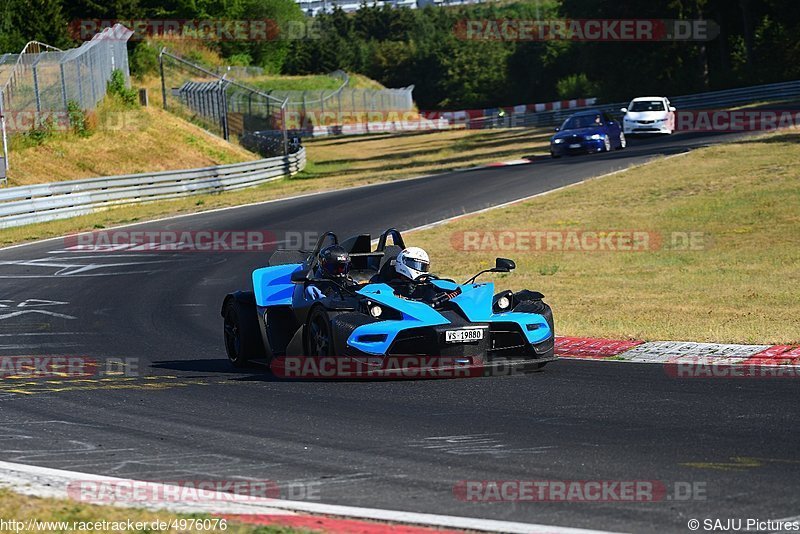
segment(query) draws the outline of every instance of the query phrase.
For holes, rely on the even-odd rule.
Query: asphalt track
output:
[[[125,359],[128,373],[77,380],[0,379],[0,459],[7,461],[146,480],[270,479],[284,485],[294,482],[318,483],[320,502],[611,530],[685,532],[688,518],[783,518],[799,514],[800,474],[798,384],[791,380],[675,380],[659,366],[561,360],[532,376],[460,380],[373,382],[279,381],[259,369],[232,371],[224,357],[219,306],[224,293],[248,286],[250,271],[264,262],[258,253],[211,253],[77,254],[64,251],[65,242],[56,240],[0,251],[0,355],[83,355],[103,361]],[[406,229],[545,191],[645,161],[731,138],[725,135],[679,134],[667,139],[634,140],[628,151],[447,174],[143,224],[136,229],[306,231],[377,232],[391,225]],[[453,486],[460,480],[661,480],[674,498],[674,483],[688,483],[705,492],[687,501],[668,497],[657,502],[467,503],[454,497]]]

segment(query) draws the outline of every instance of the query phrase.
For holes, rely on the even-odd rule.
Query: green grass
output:
[[[208,519],[212,516],[200,514],[176,514],[164,511],[152,511],[134,508],[126,508],[85,504],[70,500],[62,499],[31,497],[17,494],[7,489],[0,489],[0,518],[8,521],[12,519],[23,523],[29,520],[45,522],[87,522],[95,523],[104,521],[125,524],[129,519],[133,522],[151,523],[155,521],[170,521],[174,519]],[[245,524],[227,519],[227,529],[218,528],[212,531],[234,534],[300,534],[311,532],[304,529],[297,529],[284,526],[258,526]],[[174,529],[153,531],[152,532],[194,532],[201,533],[209,531],[195,528],[179,530]],[[116,532],[151,532],[149,529],[141,530],[122,529]],[[108,530],[81,530],[81,532],[108,532]]]
[[[498,285],[542,291],[555,310],[558,335],[654,340],[684,340],[753,343],[800,343],[800,169],[800,133],[790,132],[697,150],[685,156],[659,161],[498,210],[471,216],[413,235],[411,242],[433,252],[433,269],[459,280],[492,264],[495,256],[507,256],[517,260],[518,269]],[[454,245],[463,231],[494,232],[503,231],[589,231],[634,230],[650,232],[663,240],[662,245],[643,252],[536,250],[511,249],[463,252]],[[697,250],[686,250],[679,244],[689,232],[697,232]]]
[[[263,90],[288,91],[309,91],[336,90],[342,85],[343,79],[326,75],[304,75],[300,76],[270,75],[262,75],[242,78],[238,81]],[[350,80],[349,87],[359,89],[383,89],[384,87],[378,82],[362,75],[350,74]],[[311,95],[309,99],[315,98]]]
[[[338,89],[342,83],[341,79],[323,75],[309,75],[307,76],[262,76],[242,79],[241,81],[250,86],[264,90],[287,91],[309,91],[332,90]]]

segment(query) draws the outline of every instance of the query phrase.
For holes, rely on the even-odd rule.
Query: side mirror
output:
[[[670,106],[669,109],[672,112],[678,111],[677,110],[674,106]]]
[[[290,277],[291,282],[296,283],[303,283],[307,281],[309,272],[305,269],[301,269],[293,272]]]
[[[623,113],[627,113],[628,112],[628,108],[623,107],[619,110]]]
[[[515,263],[513,260],[505,258],[496,258],[496,265],[492,272],[503,272],[505,273],[515,269],[516,267]]]

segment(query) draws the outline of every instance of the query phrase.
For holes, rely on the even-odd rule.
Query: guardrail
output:
[[[110,207],[125,204],[176,198],[196,194],[230,191],[260,184],[299,172],[307,165],[305,147],[290,155],[249,162],[185,170],[103,177],[0,189],[0,229],[87,214]]]
[[[800,98],[800,81],[793,81],[734,89],[671,97],[670,101],[678,110],[723,109],[739,105],[754,104],[758,102]],[[502,127],[542,127],[557,126],[572,114],[588,109],[604,111],[616,115],[620,115],[620,108],[626,107],[630,102],[621,102],[588,106],[583,108],[564,109],[551,111],[515,114],[508,114],[503,120],[496,117],[487,117],[469,120],[470,127],[481,127],[485,128]]]

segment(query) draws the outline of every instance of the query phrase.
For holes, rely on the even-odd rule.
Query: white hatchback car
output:
[[[627,108],[621,108],[621,112],[624,113],[623,128],[625,134],[672,134],[675,129],[675,114],[676,108],[672,106],[666,97],[639,97],[632,100]]]

